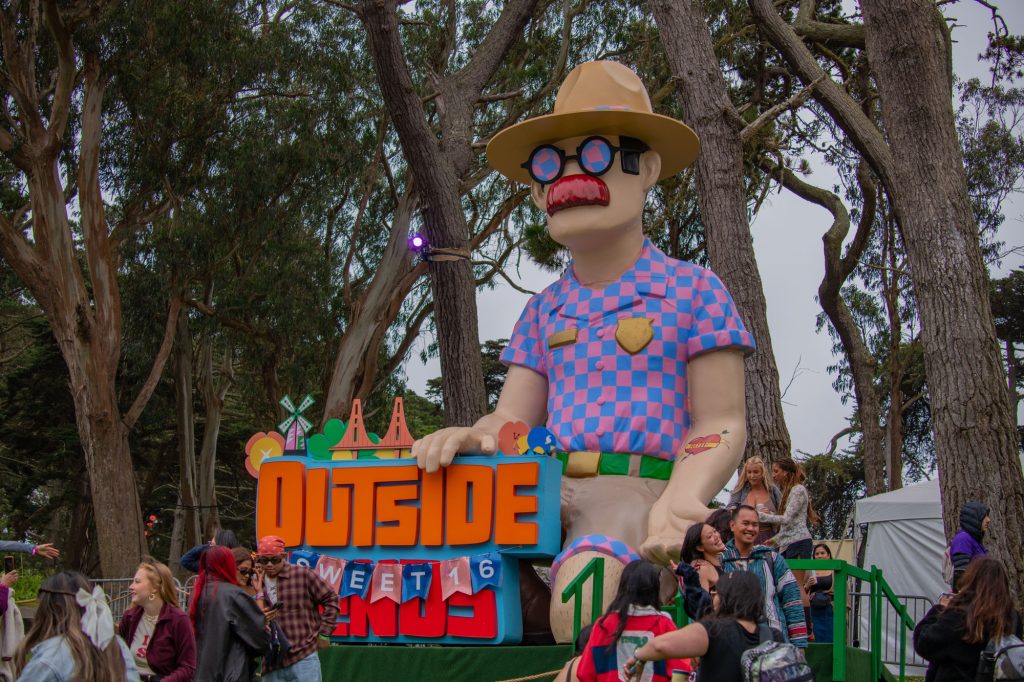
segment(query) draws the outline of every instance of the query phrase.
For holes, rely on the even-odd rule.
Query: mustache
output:
[[[551,216],[563,209],[579,206],[593,205],[608,206],[610,199],[609,187],[600,178],[583,174],[575,174],[562,177],[550,186],[547,191],[547,214]]]

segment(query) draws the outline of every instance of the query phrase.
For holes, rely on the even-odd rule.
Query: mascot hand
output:
[[[668,534],[649,535],[640,548],[640,552],[643,557],[656,565],[667,566],[673,561],[677,560],[680,555],[683,534],[673,532]]]
[[[472,451],[493,454],[496,450],[496,437],[476,427],[451,427],[442,429],[414,442],[411,453],[416,459],[419,467],[429,473],[435,472],[441,467],[446,467],[451,464],[456,454],[466,451]]]

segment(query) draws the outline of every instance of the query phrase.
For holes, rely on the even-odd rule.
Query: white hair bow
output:
[[[83,614],[81,620],[81,627],[83,631],[89,638],[95,647],[103,651],[114,636],[112,613],[108,605],[104,591],[100,586],[95,586],[91,594],[84,589],[79,588],[76,595],[76,601],[83,609]]]

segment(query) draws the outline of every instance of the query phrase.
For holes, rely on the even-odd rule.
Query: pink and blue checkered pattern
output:
[[[551,581],[554,581],[561,564],[570,557],[585,551],[594,551],[616,559],[625,565],[640,559],[640,555],[627,544],[619,540],[613,539],[601,534],[588,534],[575,539],[561,552],[555,558],[552,562],[550,570]]]
[[[671,460],[682,447],[689,425],[686,362],[703,353],[728,348],[751,352],[755,349],[754,339],[746,330],[727,289],[713,272],[697,265],[672,259],[646,241],[639,261],[615,283],[602,290],[587,289],[576,280],[570,266],[561,278],[529,301],[500,360],[506,364],[524,366],[544,375],[548,382],[547,427],[554,432],[563,451],[595,451],[643,454]],[[630,318],[651,319],[654,338],[642,351],[632,355],[619,347],[615,337],[618,321]],[[546,342],[553,333],[577,328],[577,342],[551,349]]]

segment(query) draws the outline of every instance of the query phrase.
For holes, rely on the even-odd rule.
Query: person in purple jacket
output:
[[[960,580],[971,561],[977,557],[988,555],[983,543],[983,538],[991,522],[990,508],[982,503],[975,501],[969,501],[960,510],[960,529],[953,538],[949,550],[954,572],[951,588],[956,592]]]

